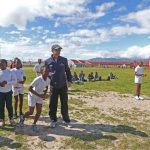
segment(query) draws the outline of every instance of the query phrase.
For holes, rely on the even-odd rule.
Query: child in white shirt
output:
[[[14,105],[14,119],[18,118],[17,117],[18,99],[19,101],[19,115],[23,115],[22,109],[23,105],[24,88],[24,82],[26,81],[26,77],[23,69],[22,68],[22,64],[20,59],[17,59],[15,62],[15,68],[12,69],[15,74],[17,78],[17,83],[15,85],[14,84],[12,89],[13,91],[13,95],[15,100]]]
[[[50,84],[50,80],[48,76],[49,76],[49,72],[48,68],[44,66],[44,67],[41,68],[41,71],[42,75],[40,76],[35,78],[31,84],[29,88],[28,101],[29,110],[22,116],[20,118],[20,125],[23,125],[24,123],[24,119],[28,116],[33,114],[35,108],[36,106],[36,113],[32,127],[33,131],[36,131],[37,133],[37,128],[36,123],[38,120],[41,114],[42,109],[42,105],[43,99],[44,99],[48,98],[47,93],[46,95],[48,88],[48,87]]]
[[[136,90],[136,94],[135,99],[138,100],[143,100],[144,98],[140,96],[141,92],[142,77],[145,77],[146,75],[147,74],[143,74],[143,62],[138,63],[140,64],[135,68],[135,78]]]
[[[13,115],[12,98],[12,85],[16,83],[17,81],[15,74],[11,71],[12,70],[7,69],[7,61],[5,59],[1,59],[0,62],[0,69],[1,67],[0,74],[0,127],[3,127],[5,124],[5,114],[4,116],[5,109],[5,105],[6,103],[6,107],[8,111],[8,114],[10,125],[15,125],[15,123],[13,119]]]

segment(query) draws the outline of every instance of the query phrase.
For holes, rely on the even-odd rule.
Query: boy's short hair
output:
[[[7,66],[7,60],[5,59],[0,59],[0,63],[5,63]]]
[[[21,59],[18,58],[15,60],[21,63]]]
[[[40,70],[41,74],[42,73],[44,69],[49,69],[48,66],[42,66]]]

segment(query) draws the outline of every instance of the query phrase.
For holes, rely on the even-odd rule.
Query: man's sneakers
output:
[[[22,126],[24,125],[24,120],[25,120],[22,114],[19,119],[19,125]]]
[[[135,100],[144,100],[144,98],[140,96],[135,96]]]
[[[139,97],[140,100],[144,100],[144,98],[140,96]]]
[[[55,128],[57,123],[57,122],[52,120],[50,124],[50,128]]]
[[[72,122],[68,122],[62,121],[63,125],[64,124],[69,128],[73,128],[72,124],[70,123]],[[51,121],[50,126],[50,128],[55,128],[57,124],[57,122],[55,121]]]
[[[70,122],[63,121],[62,123],[64,124],[69,128],[73,128],[72,123]]]
[[[139,96],[135,96],[135,100],[140,100]]]

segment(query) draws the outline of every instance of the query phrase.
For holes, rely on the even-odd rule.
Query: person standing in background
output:
[[[34,71],[36,72],[36,76],[40,76],[41,74],[41,67],[43,66],[42,59],[38,59],[38,63],[34,66]]]
[[[136,94],[135,99],[138,100],[143,100],[144,98],[140,96],[141,92],[142,77],[145,77],[146,75],[147,74],[143,74],[143,62],[141,61],[137,67],[135,69],[135,78],[136,90]]]

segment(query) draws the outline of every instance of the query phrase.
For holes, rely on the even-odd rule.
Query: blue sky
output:
[[[1,58],[12,59],[17,56],[24,60],[35,60],[39,58],[45,59],[49,57],[51,53],[51,46],[56,43],[61,45],[63,49],[61,54],[69,59],[87,59],[97,57],[122,57],[129,58],[133,57],[146,58],[150,57],[150,1],[148,0],[98,0],[31,0],[0,0],[0,40]]]

